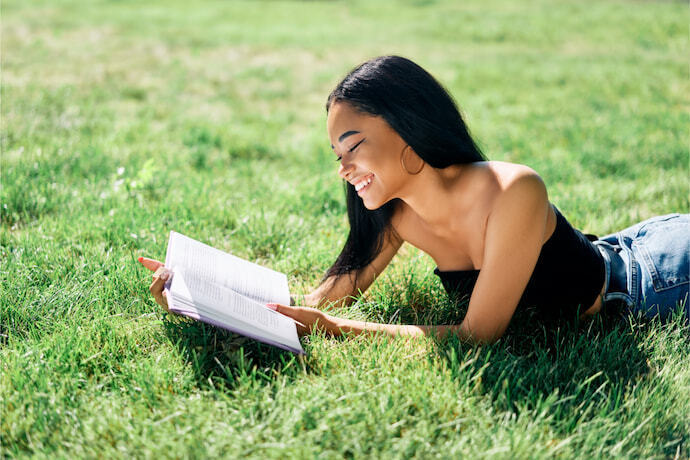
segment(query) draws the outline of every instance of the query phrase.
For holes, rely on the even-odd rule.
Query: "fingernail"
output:
[[[273,303],[267,303],[266,306],[270,309],[276,311],[277,309],[277,305]]]
[[[141,263],[143,261],[143,257],[140,256],[138,259],[139,262]]]
[[[160,279],[164,281],[166,281],[168,279],[169,275],[168,273],[164,273],[160,275]]]

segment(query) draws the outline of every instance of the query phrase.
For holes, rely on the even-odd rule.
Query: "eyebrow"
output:
[[[349,130],[351,131],[347,131],[341,135],[338,139],[339,144],[340,143],[345,139],[350,136],[355,134],[359,134],[360,133],[359,131]],[[335,146],[331,145],[331,148],[334,149],[334,147]]]

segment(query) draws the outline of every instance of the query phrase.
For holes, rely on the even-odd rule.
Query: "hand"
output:
[[[157,303],[162,306],[166,311],[170,312],[165,294],[163,290],[165,283],[173,273],[166,269],[163,263],[156,260],[143,257],[139,257],[138,261],[145,267],[154,272],[153,276],[153,280],[149,288],[150,291]]]
[[[322,330],[333,335],[336,330],[335,321],[333,317],[320,310],[310,307],[288,306],[272,303],[268,303],[267,307],[293,319],[297,322],[297,331],[299,336],[309,335],[313,330]]]

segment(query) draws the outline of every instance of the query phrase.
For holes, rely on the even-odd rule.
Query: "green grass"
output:
[[[687,5],[679,2],[567,1],[548,2],[474,1],[327,2],[265,1],[207,2],[11,2],[2,3],[2,67],[0,239],[0,439],[3,457],[348,457],[586,458],[591,457],[690,457],[690,345],[688,328],[678,319],[665,325],[640,322],[543,325],[519,314],[500,343],[487,346],[363,337],[332,340],[315,334],[303,341],[308,354],[304,359],[216,329],[166,316],[148,294],[149,275],[135,261],[141,255],[163,258],[169,229],[287,273],[293,292],[309,292],[337,255],[347,233],[343,194],[325,132],[325,97],[348,69],[372,56],[395,53],[411,57],[436,75],[456,97],[472,131],[490,159],[527,163],[544,177],[552,202],[581,230],[605,235],[653,215],[690,211],[688,188],[689,108]],[[434,323],[462,320],[463,307],[445,296],[428,257],[407,245],[367,294],[342,315],[380,321]]]

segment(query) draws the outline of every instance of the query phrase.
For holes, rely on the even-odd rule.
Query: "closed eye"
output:
[[[354,152],[354,151],[360,144],[364,142],[365,139],[363,139],[358,142],[351,148],[350,147],[349,152]]]
[[[353,153],[358,146],[366,140],[364,139],[362,139],[349,149],[348,148],[348,152]],[[342,160],[342,156],[337,156],[335,160],[336,161],[340,161]]]

